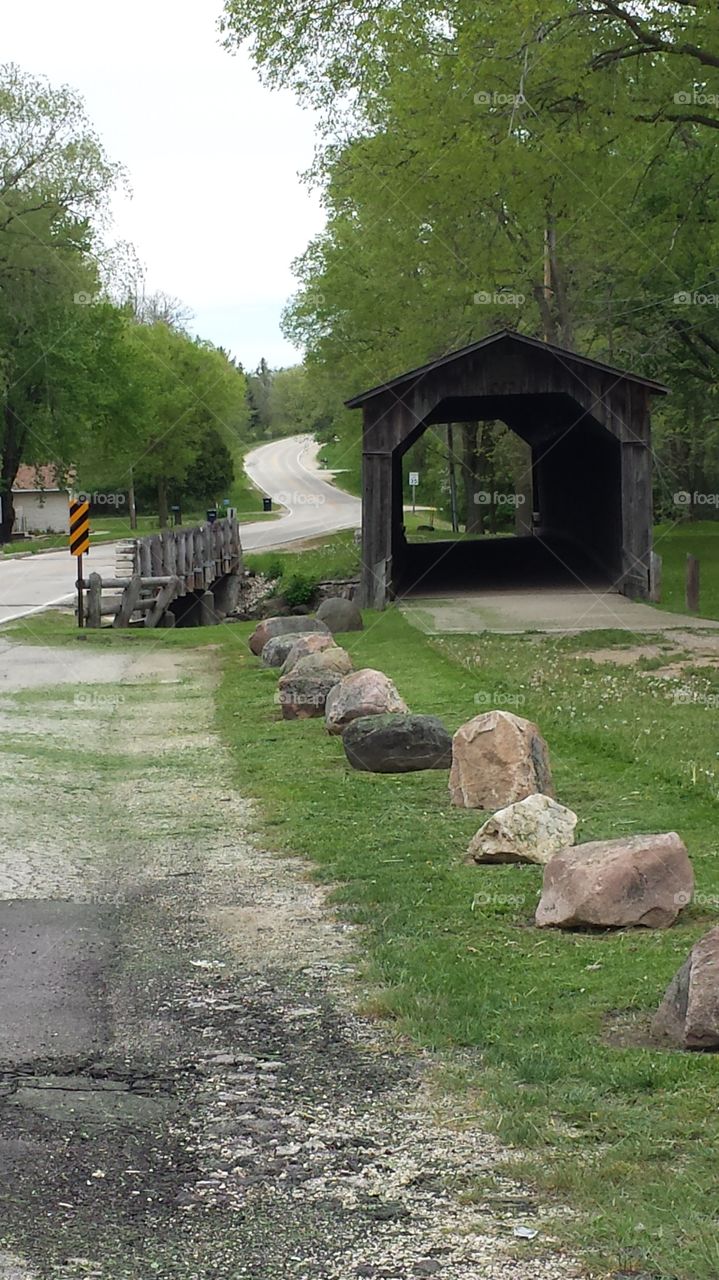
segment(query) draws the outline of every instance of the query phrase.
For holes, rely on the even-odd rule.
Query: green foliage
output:
[[[321,433],[335,463],[357,473],[359,422],[341,406],[347,395],[502,327],[517,328],[668,382],[675,394],[657,413],[657,500],[669,510],[676,490],[717,490],[717,354],[719,347],[717,193],[714,135],[719,119],[719,19],[714,5],[653,3],[637,6],[598,0],[580,7],[574,0],[487,6],[460,0],[437,9],[416,2],[368,10],[352,0],[328,7],[312,2],[299,9],[262,0],[225,0],[225,41],[249,40],[258,67],[274,83],[289,84],[320,111],[328,139],[313,172],[322,187],[328,222],[298,263],[299,291],[287,311],[286,333],[307,351],[307,382],[324,405],[327,423]],[[446,474],[434,444],[430,456],[414,455],[427,475],[429,501],[446,504]],[[512,486],[512,459],[493,448],[483,454],[485,475]],[[339,119],[343,141],[331,139]]]
[[[110,164],[87,119],[81,101],[67,88],[56,89],[10,65],[0,68],[0,288],[3,303],[0,315],[0,492],[4,498],[0,541],[8,536],[14,520],[11,486],[20,463],[54,463],[61,474],[73,465],[89,432],[109,433],[134,414],[134,389],[122,336],[122,318],[110,304],[100,300],[93,225],[117,180],[118,171]]]
[[[280,579],[283,574],[284,567],[282,559],[271,557],[266,563],[262,571],[267,578],[274,580]]]
[[[312,603],[317,585],[316,580],[307,574],[295,573],[286,578],[282,578],[280,588],[283,598],[290,607],[306,606]]]

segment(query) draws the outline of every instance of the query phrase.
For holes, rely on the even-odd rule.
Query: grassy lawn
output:
[[[700,562],[700,616],[715,619],[719,618],[719,521],[702,521],[674,526],[660,525],[655,528],[655,546],[663,561],[663,582],[661,607],[676,611],[685,612],[685,574],[687,553],[698,557]]]
[[[719,672],[708,668],[670,683],[656,676],[649,661],[638,669],[598,667],[580,655],[587,649],[627,644],[625,633],[601,632],[577,637],[499,636],[427,638],[392,610],[366,617],[366,630],[344,638],[356,665],[378,667],[392,676],[413,710],[439,714],[451,730],[481,710],[502,706],[537,721],[550,746],[557,797],[580,814],[579,840],[677,829],[688,846],[697,875],[697,899],[672,930],[595,933],[538,932],[532,925],[542,874],[538,867],[466,867],[462,856],[483,815],[449,807],[446,773],[385,776],[356,773],[347,766],[339,740],[327,737],[321,721],[281,722],[273,699],[277,673],[262,668],[245,647],[252,624],[154,634],[151,641],[177,647],[220,644],[224,672],[217,700],[218,727],[234,752],[237,785],[260,802],[260,833],[270,846],[306,856],[334,889],[338,909],[364,928],[368,1015],[389,1020],[400,1035],[438,1052],[443,1083],[457,1091],[458,1114],[495,1127],[517,1156],[511,1167],[573,1216],[557,1215],[556,1233],[601,1269],[653,1280],[717,1280],[719,1262],[715,1215],[715,1154],[719,1140],[716,1056],[631,1047],[694,941],[719,920],[719,734],[716,727]],[[80,641],[68,621],[46,616],[6,629],[39,640],[106,645],[148,644],[145,633],[86,633]],[[347,538],[339,534],[335,547],[310,553],[320,573],[349,553]],[[466,1196],[481,1199],[486,1184],[469,1169]],[[677,687],[697,698],[675,701]]]
[[[354,531],[349,530],[336,533],[330,539],[320,538],[314,540],[314,545],[304,543],[302,549],[282,551],[252,552],[246,554],[245,561],[248,568],[273,577],[291,577],[296,574],[301,574],[316,581],[357,576],[360,566],[360,548],[354,540]]]
[[[462,855],[482,816],[449,807],[444,773],[389,777],[354,773],[319,721],[281,724],[273,699],[276,675],[262,668],[232,637],[219,709],[221,727],[236,753],[239,786],[262,801],[266,833],[275,845],[311,857],[323,877],[341,886],[335,896],[342,909],[366,928],[374,1015],[392,1019],[400,1032],[435,1050],[462,1050],[454,1084],[488,1113],[505,1141],[522,1149],[526,1177],[579,1212],[558,1229],[597,1263],[671,1280],[709,1280],[719,1274],[719,1252],[714,1219],[715,1149],[719,1136],[715,1089],[717,1058],[609,1045],[604,1035],[615,1014],[632,1026],[647,1019],[694,940],[719,919],[719,764],[713,697],[719,697],[718,673],[692,676],[692,684],[709,702],[674,705],[672,689],[649,673],[597,668],[577,653],[596,644],[627,643],[623,633],[602,633],[570,639],[492,637],[428,641],[391,610],[348,640],[356,666],[373,665],[391,674],[413,709],[440,714],[452,730],[480,709],[504,705],[538,721],[550,744],[558,797],[580,813],[579,840],[677,828],[689,847],[697,874],[698,901],[672,930],[594,934],[539,932],[531,926],[542,874],[536,867],[465,868]]]

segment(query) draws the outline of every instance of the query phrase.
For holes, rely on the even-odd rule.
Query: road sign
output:
[[[409,473],[409,483],[410,487],[415,488],[419,485],[419,473],[413,471]]]
[[[89,550],[90,542],[89,502],[85,500],[70,500],[70,522],[69,545],[71,556],[80,557]]]

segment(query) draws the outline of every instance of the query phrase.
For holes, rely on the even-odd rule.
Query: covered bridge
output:
[[[363,563],[360,599],[363,606],[381,608],[395,595],[449,584],[538,585],[551,580],[604,586],[641,599],[648,595],[652,539],[652,464],[649,409],[651,396],[668,392],[662,384],[506,329],[355,396],[346,405],[363,410]],[[402,457],[430,425],[501,420],[530,447],[533,519],[530,533],[523,537],[408,543],[404,530]]]

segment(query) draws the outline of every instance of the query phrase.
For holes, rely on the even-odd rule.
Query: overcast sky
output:
[[[148,292],[160,290],[180,298],[193,310],[195,331],[230,350],[247,367],[255,367],[263,354],[274,365],[293,363],[299,356],[280,335],[280,312],[294,285],[290,264],[323,223],[317,195],[308,193],[298,176],[311,162],[314,144],[312,115],[300,110],[292,96],[263,89],[244,52],[232,57],[219,46],[216,25],[223,0],[126,0],[115,6],[99,0],[40,0],[10,7],[5,0],[0,18],[0,58],[78,89],[111,158],[121,161],[128,171],[133,197],[115,202],[115,236],[132,241],[146,270]]]

